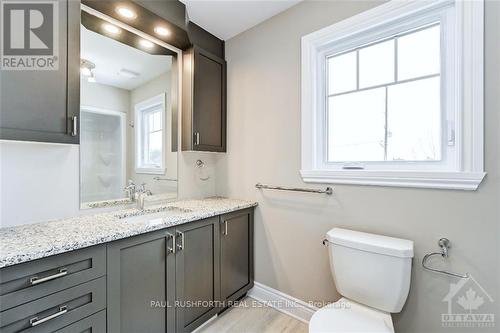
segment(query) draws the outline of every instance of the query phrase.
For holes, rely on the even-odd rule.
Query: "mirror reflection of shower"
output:
[[[126,181],[126,132],[125,123],[126,113],[115,110],[108,110],[87,106],[82,106],[80,115],[81,119],[81,142],[80,147],[81,151],[81,155],[86,157],[81,162],[81,200],[84,202],[92,202],[108,200],[119,199],[123,197],[123,191]]]
[[[84,11],[82,11],[80,77],[81,95],[80,180],[80,199],[82,208],[104,207],[116,204],[130,203],[131,198],[125,189],[131,182],[141,189],[143,184],[153,195],[148,200],[170,200],[177,198],[177,175],[176,118],[172,109],[172,96],[176,96],[177,92],[175,78],[172,51],[144,39],[120,27],[114,27],[120,32],[112,36],[108,29],[102,28],[110,25]]]

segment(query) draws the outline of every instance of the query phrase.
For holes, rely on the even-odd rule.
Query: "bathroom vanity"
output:
[[[256,203],[231,199],[212,198],[202,200],[180,201],[161,206],[150,207],[143,211],[128,209],[29,225],[0,229],[0,331],[5,333],[23,330],[27,332],[78,332],[90,330],[96,332],[190,332],[227,307],[231,302],[240,298],[253,286],[253,209]]]

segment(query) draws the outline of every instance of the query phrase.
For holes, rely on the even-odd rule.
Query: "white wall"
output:
[[[493,297],[496,303],[481,308],[485,313],[496,312],[498,318],[500,279],[499,269],[500,263],[500,163],[499,144],[500,74],[499,59],[500,1],[488,1],[486,8],[486,89],[485,93],[486,117],[486,153],[485,164],[488,175],[477,192],[334,185],[334,196],[255,190],[254,183],[261,182],[289,186],[322,188],[327,185],[303,183],[299,175],[300,163],[300,37],[375,6],[381,2],[369,1],[306,1],[231,39],[226,42],[226,57],[228,64],[228,153],[220,158],[217,165],[217,193],[224,195],[259,201],[255,217],[255,275],[257,281],[306,301],[332,301],[339,298],[330,272],[327,249],[320,244],[327,231],[336,226],[415,240],[415,254],[410,295],[403,312],[394,316],[397,332],[450,332],[455,330],[441,328],[441,313],[446,313],[447,307],[442,301],[454,279],[424,271],[420,265],[423,255],[428,252],[437,250],[437,239],[446,236],[452,241],[451,257],[445,267],[461,272],[469,271]],[[480,332],[495,331],[499,329],[485,328]]]
[[[96,83],[89,83],[86,79],[80,80],[81,88],[81,92],[80,99],[81,105],[87,106],[127,113],[130,108],[130,92],[127,90],[107,85]]]

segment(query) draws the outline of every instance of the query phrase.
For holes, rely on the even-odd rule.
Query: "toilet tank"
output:
[[[327,233],[327,237],[329,249],[330,265],[336,286],[337,291],[343,296],[356,302],[384,311],[392,313],[400,312],[407,298],[410,286],[411,268],[413,253],[413,242],[408,240],[361,232],[338,228],[334,228]]]

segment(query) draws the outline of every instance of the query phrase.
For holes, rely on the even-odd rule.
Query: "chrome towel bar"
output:
[[[443,258],[447,258],[449,254],[449,250],[451,246],[450,241],[446,238],[440,238],[437,245],[441,248],[441,252],[434,252],[426,254],[423,258],[422,263],[422,267],[427,270],[430,271],[450,276],[457,277],[463,279],[467,279],[470,277],[469,273],[461,274],[438,269],[429,267],[427,261],[433,256],[439,255]]]
[[[153,180],[158,181],[177,181],[177,179],[166,178],[162,178],[158,176],[157,177],[153,177]]]
[[[311,193],[317,193],[331,195],[333,194],[333,189],[330,187],[328,187],[324,190],[301,188],[289,187],[275,186],[264,184],[258,183],[254,186],[259,189],[268,189],[286,191],[304,192]]]

